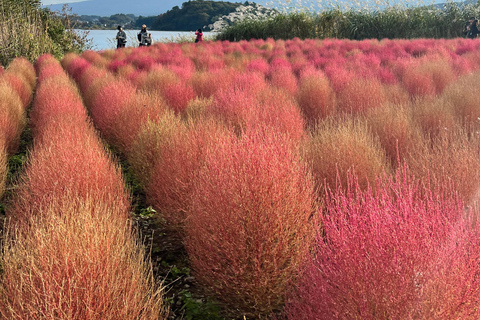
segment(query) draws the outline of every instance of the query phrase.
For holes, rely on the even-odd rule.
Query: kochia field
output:
[[[131,222],[132,197],[116,158],[126,160],[145,195],[146,201],[182,240],[196,284],[221,303],[226,315],[240,319],[286,318],[291,319],[478,319],[480,315],[480,233],[478,199],[480,188],[480,40],[461,39],[445,40],[270,40],[168,44],[66,55],[60,62],[45,54],[33,64],[20,57],[0,72],[0,128],[2,194],[7,184],[6,223],[1,263],[0,314],[8,319],[167,319],[167,300]],[[24,168],[13,183],[8,182],[8,157],[17,153],[21,133],[28,127],[33,138]]]

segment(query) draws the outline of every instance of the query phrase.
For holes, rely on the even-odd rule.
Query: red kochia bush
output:
[[[346,113],[356,113],[365,111],[372,108],[380,107],[388,100],[383,85],[375,78],[365,79],[357,78],[347,79],[346,78],[344,88],[337,93],[338,103],[338,111]]]
[[[292,72],[290,68],[277,68],[272,70],[268,75],[268,77],[270,84],[276,87],[284,89],[287,92],[293,96],[297,90],[297,80],[295,76]]]
[[[294,294],[289,296],[286,311],[288,319],[477,319],[479,315],[478,303],[480,287],[476,276],[480,270],[478,263],[480,252],[478,241],[478,227],[471,228],[472,222],[463,218],[464,212],[463,205],[449,186],[433,186],[429,189],[421,189],[416,181],[404,169],[394,178],[385,178],[375,193],[371,190],[362,191],[354,179],[350,179],[348,189],[329,192],[317,239],[317,247]]]
[[[157,123],[147,125],[139,135],[131,154],[129,160],[135,168],[135,172],[139,172],[143,178],[148,202],[161,212],[163,217],[173,226],[183,228],[184,224],[191,201],[191,194],[194,188],[193,183],[197,171],[204,164],[205,153],[209,146],[218,142],[227,132],[219,122],[207,120],[191,124],[188,128],[176,118],[165,117]]]
[[[24,109],[28,106],[32,99],[33,95],[33,91],[35,87],[36,83],[36,77],[35,70],[33,66],[29,61],[22,57],[14,59],[10,64],[3,75],[3,79],[16,91],[22,102]]]
[[[16,91],[0,76],[0,130],[3,142],[3,147],[5,147],[8,154],[15,154],[19,145],[21,133],[26,123],[26,115],[24,106]]]
[[[234,79],[235,72],[231,69],[219,69],[221,70],[209,71],[211,72],[203,71],[198,71],[192,75],[192,76],[189,80],[189,84],[191,85],[195,92],[197,96],[201,97],[208,98],[215,94],[217,91],[228,88]]]
[[[8,154],[14,154],[18,148],[20,140],[20,135],[26,123],[26,109],[32,98],[34,89],[36,82],[35,70],[32,64],[24,58],[16,58],[10,64],[6,71],[0,77],[0,129],[2,136],[2,148],[5,147]]]
[[[5,141],[1,134],[0,135],[0,197],[4,195],[5,190],[8,171],[7,167],[8,163],[7,156],[8,156],[5,145]]]
[[[206,149],[205,164],[194,178],[191,205],[186,222],[186,237],[185,244],[197,279],[214,291],[228,304],[256,318],[266,315],[281,308],[287,283],[296,275],[311,244],[314,231],[312,223],[316,205],[313,181],[297,157],[297,152],[293,151],[287,138],[271,132],[244,134],[239,138],[232,134]]]
[[[167,84],[164,91],[162,95],[166,102],[176,113],[180,114],[184,113],[185,109],[186,109],[189,102],[195,98],[195,93],[191,86],[186,85],[182,83],[177,83],[173,84]]]
[[[68,121],[86,122],[87,118],[87,113],[77,90],[73,83],[72,84],[64,72],[62,72],[61,76],[49,78],[40,82],[36,92],[36,98],[34,102],[34,106],[30,114],[32,128],[34,135],[39,134],[44,131],[44,127],[47,123],[60,117],[69,119]],[[52,68],[48,67],[48,71],[53,70]]]
[[[6,71],[8,73],[14,74],[21,78],[22,80],[30,90],[33,90],[36,84],[36,75],[34,67],[26,58],[22,57],[18,57],[13,60],[9,65]]]
[[[25,173],[20,179],[20,188],[17,192],[18,199],[12,207],[11,214],[16,220],[26,221],[26,218],[39,208],[46,205],[53,199],[58,199],[59,195],[71,190],[78,199],[83,199],[94,192],[98,201],[106,203],[116,198],[124,203],[124,220],[128,217],[129,196],[124,189],[120,171],[107,155],[98,137],[96,137],[93,128],[86,123],[82,126],[77,122],[65,117],[65,121],[52,121],[44,125],[42,133],[35,142],[32,156],[28,159]]]
[[[97,94],[91,104],[88,106],[96,127],[109,139],[115,138],[116,134],[115,130],[119,116],[122,112],[133,100],[135,96],[135,87],[123,79],[118,79],[118,81],[107,83],[99,88]],[[115,141],[114,144],[119,143]]]
[[[335,94],[326,76],[319,72],[312,73],[305,76],[301,79],[298,91],[296,95],[296,99],[305,117],[307,123],[313,125],[319,120],[336,114],[337,110]]]

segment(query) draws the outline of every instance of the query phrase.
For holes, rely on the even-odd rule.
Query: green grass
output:
[[[462,29],[465,22],[470,16],[480,16],[480,5],[462,6],[452,2],[447,4],[443,9],[431,5],[412,7],[403,6],[389,7],[379,10],[364,9],[353,10],[330,9],[319,13],[307,12],[295,12],[282,14],[263,20],[246,19],[226,28],[217,35],[216,39],[234,41],[271,38],[276,39],[292,39],[296,37],[301,39],[312,38],[336,38],[360,40],[365,39],[385,39],[442,38],[453,38],[462,36]]]

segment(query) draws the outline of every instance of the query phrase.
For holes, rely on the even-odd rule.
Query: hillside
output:
[[[151,28],[153,30],[178,31],[184,31],[195,30],[212,24],[221,17],[235,11],[236,8],[243,4],[238,2],[234,3],[221,1],[190,1],[182,3],[181,9],[177,5],[165,13],[158,16],[156,20],[152,23]]]
[[[68,5],[72,10],[73,13],[79,15],[86,15],[109,16],[116,14],[132,14],[138,16],[155,16],[166,12],[176,6],[181,7],[184,0],[144,0],[140,2],[128,0],[87,0],[82,2],[70,3]],[[64,4],[57,4],[55,5],[44,6],[54,11],[61,11]],[[263,5],[267,4],[267,0],[259,0],[258,3]]]

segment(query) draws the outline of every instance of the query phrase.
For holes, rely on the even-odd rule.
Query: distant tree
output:
[[[145,16],[139,16],[136,20],[134,24],[135,27],[140,29],[143,24],[147,25],[148,28],[152,28],[151,27],[153,23],[158,17],[159,16],[149,16],[143,17]]]
[[[242,3],[238,2],[213,1],[196,0],[183,3],[180,9],[177,5],[165,13],[158,16],[152,23],[150,28],[155,30],[176,31],[191,31],[202,28],[209,30],[208,26],[212,24],[220,17],[235,11]]]

